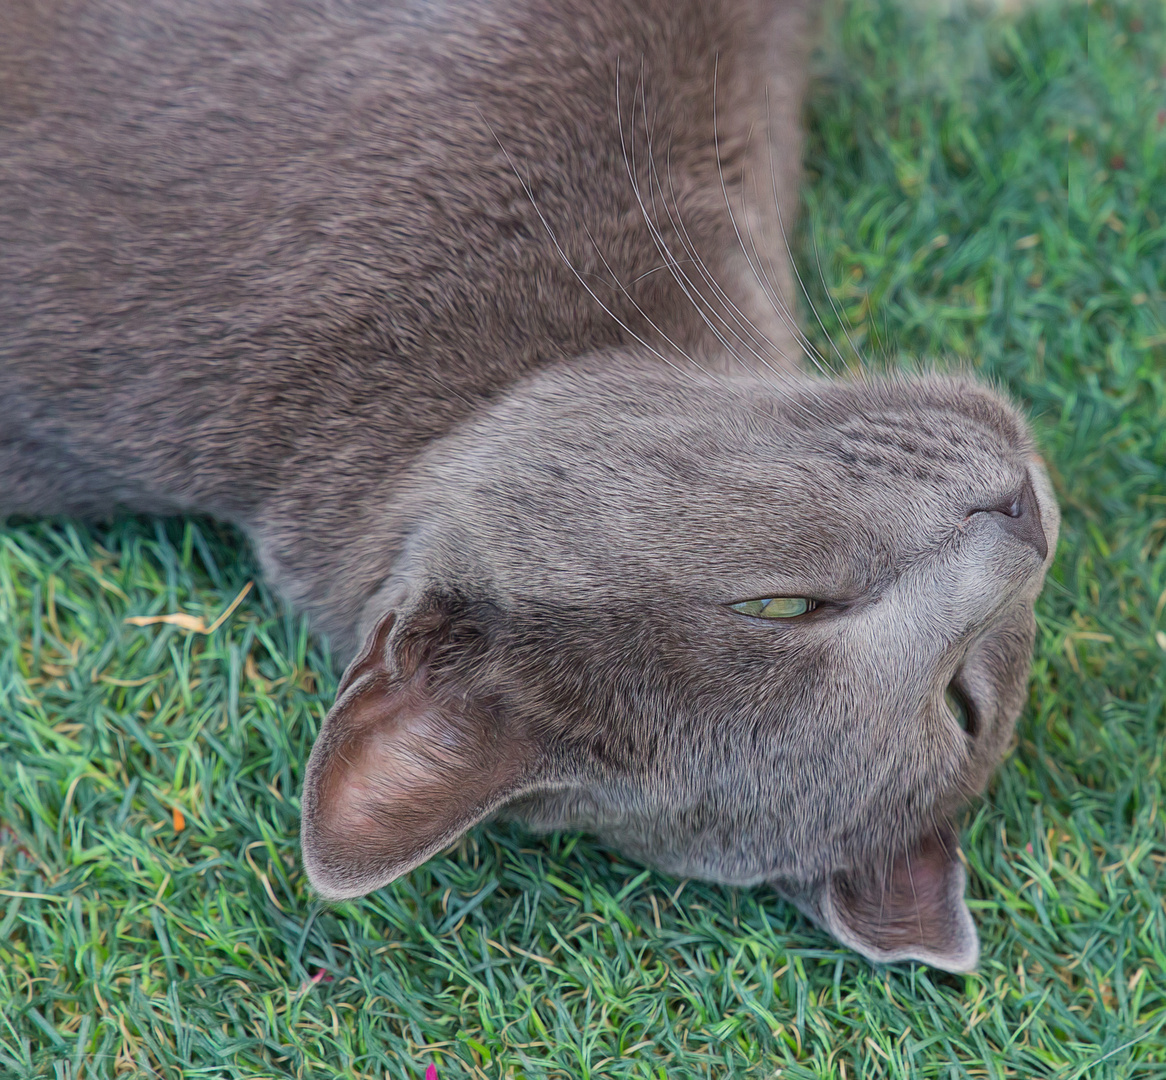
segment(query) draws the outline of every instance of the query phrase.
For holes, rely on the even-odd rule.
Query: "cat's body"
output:
[[[412,867],[485,815],[503,808],[539,827],[586,826],[667,869],[741,883],[772,881],[841,937],[873,957],[916,956],[958,968],[974,962],[975,948],[945,818],[998,760],[1020,707],[1032,638],[1031,607],[1055,539],[1056,512],[1020,419],[972,382],[826,383],[796,375],[796,338],[762,278],[791,298],[781,227],[794,209],[808,5],[799,0],[511,0],[452,2],[15,0],[0,13],[0,513],[210,512],[247,530],[271,579],[348,653],[364,642],[313,755],[304,795],[306,864],[324,895],[357,895]],[[776,594],[822,601],[798,623],[764,623],[726,605]],[[977,717],[968,733],[943,708],[943,690],[957,678]]]
[[[716,76],[719,144],[735,203],[743,155],[764,149],[765,96],[742,75],[771,68],[786,131],[801,94],[801,29],[795,4],[778,20],[762,18],[763,2],[659,1],[603,8],[589,2],[337,3],[204,2],[192,4],[64,3],[49,15],[37,0],[17,0],[0,18],[38,22],[40,50],[22,51],[20,32],[0,32],[21,63],[0,113],[5,162],[2,185],[5,432],[0,447],[1,509],[33,513],[202,510],[257,531],[271,573],[318,617],[345,651],[359,607],[392,566],[392,549],[381,548],[372,562],[358,542],[376,527],[364,503],[391,499],[396,480],[418,452],[524,373],[601,347],[634,343],[631,332],[661,342],[637,307],[659,323],[679,348],[710,354],[717,343],[667,269],[646,228],[622,153],[616,94],[617,65],[629,159],[636,154],[642,196],[661,204],[657,181],[714,276],[796,361],[796,347],[764,303],[734,236],[720,186],[712,110]],[[659,178],[647,174],[643,104],[653,120]],[[784,193],[792,189],[798,151],[795,143],[774,171]],[[297,535],[264,541],[260,521],[294,519]],[[543,109],[552,86],[570,116]],[[327,494],[340,470],[347,478],[336,506]],[[684,250],[660,211],[672,251]],[[577,271],[612,314],[580,287]]]

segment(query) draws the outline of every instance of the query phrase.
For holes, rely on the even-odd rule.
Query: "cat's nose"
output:
[[[1031,479],[1027,477],[1024,484],[1016,494],[994,506],[985,508],[985,512],[995,515],[1000,526],[1015,539],[1033,546],[1043,562],[1048,555],[1048,541],[1042,520],[1039,504]]]

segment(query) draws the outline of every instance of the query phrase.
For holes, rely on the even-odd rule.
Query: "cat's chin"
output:
[[[564,792],[553,795],[527,797],[506,807],[496,816],[540,833],[564,829],[585,829],[622,853],[671,876],[709,881],[723,886],[772,888],[835,938],[874,964],[915,961],[955,974],[975,970],[981,953],[978,934],[965,900],[966,875],[955,833],[947,826],[925,834],[908,851],[889,861],[885,872],[837,872],[808,883],[751,872],[736,874],[721,860],[714,869],[688,854],[662,858],[660,852],[596,825],[602,814],[595,801],[582,792]]]
[[[558,831],[584,832],[625,856],[673,878],[698,880],[733,888],[769,887],[773,872],[760,869],[755,863],[735,868],[721,847],[702,852],[665,850],[640,820],[630,819],[611,801],[579,788],[566,788],[559,791],[542,792],[513,801],[494,814],[494,820],[514,822],[530,832],[542,835]]]

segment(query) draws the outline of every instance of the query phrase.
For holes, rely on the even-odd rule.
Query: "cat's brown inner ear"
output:
[[[363,676],[374,672],[387,670],[387,647],[389,635],[396,621],[396,612],[391,612],[381,618],[374,629],[367,637],[360,651],[342,675],[337,691],[337,701],[341,698],[350,687]]]
[[[326,899],[348,899],[386,885],[455,841],[461,834],[519,792],[528,776],[532,757],[525,742],[506,733],[499,717],[475,705],[468,695],[449,691],[434,694],[426,667],[402,675],[391,672],[383,661],[387,640],[381,625],[369,638],[373,639],[344,676],[345,690],[326,719],[309,760],[302,797],[301,843],[310,884]]]
[[[979,958],[979,939],[964,898],[966,876],[953,832],[945,829],[927,834],[908,851],[894,859],[881,873],[876,871],[868,875],[834,875],[821,906],[824,918],[834,936],[876,962],[918,960],[954,973],[974,970]]]

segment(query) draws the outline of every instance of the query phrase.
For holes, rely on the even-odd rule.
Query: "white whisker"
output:
[[[770,275],[778,276],[772,258],[768,257],[764,260],[757,250],[752,231],[748,223],[748,214],[742,196],[742,215],[754,261],[750,261],[750,267],[774,311],[793,336],[801,349],[821,373],[829,375],[835,374],[828,362],[801,328],[789,306],[782,297]],[[788,258],[793,267],[793,256],[782,229],[782,236]]]
[[[655,267],[633,278],[631,283],[636,284],[650,276],[661,271],[666,271],[670,269],[667,265],[660,265],[662,266]]]
[[[927,936],[923,923],[919,900],[914,878],[913,868],[911,864],[910,851],[909,847],[906,847],[904,853],[907,869],[908,879],[910,883],[913,897],[915,904],[915,911],[918,922],[918,926],[920,935],[920,944],[925,944]]]
[[[732,209],[722,169],[717,114],[717,101],[718,67],[715,61],[714,66],[713,101],[713,123],[714,145],[719,179],[726,208],[741,250],[754,273],[760,282],[760,274],[748,252]],[[794,329],[792,319],[787,321],[788,310],[784,315],[780,307],[775,309],[789,328],[795,332],[795,338],[811,360],[821,369],[813,353],[805,348]],[[822,374],[830,374],[824,370]]]
[[[788,357],[746,316],[721,287],[700,257],[680,214],[671,168],[671,150],[666,159],[666,172],[673,206],[677,207],[677,215],[673,217],[655,169],[653,171],[670,224],[706,283],[728,309],[738,325],[748,329],[752,338],[760,347],[765,348],[783,360],[788,361]],[[772,368],[763,358],[759,357],[777,376],[788,379],[789,373]]]
[[[879,939],[881,939],[884,922],[885,904],[886,896],[890,888],[893,870],[894,848],[888,848],[884,866],[883,878],[881,883],[878,928]]]
[[[632,143],[629,152],[622,122],[622,108],[618,92],[618,82],[619,74],[617,69],[617,118],[619,123],[623,156],[626,170],[643,219],[648,228],[654,244],[673,277],[710,329],[738,363],[743,361],[726,339],[708,319],[698,301],[704,300],[690,288],[691,282],[679,267],[679,262],[671,251],[644,201],[636,173],[635,150],[635,95],[633,95],[633,112],[631,117]],[[648,153],[649,179],[653,169],[650,129],[648,125],[646,95],[641,70],[640,95],[643,105],[645,131]]]
[[[625,166],[642,215],[659,253],[666,261],[674,279],[710,331],[738,363],[759,377],[773,390],[811,419],[821,420],[819,415],[755,369],[749,368],[710,316],[709,311],[725,325],[725,329],[752,353],[777,379],[790,383],[796,382],[788,372],[775,368],[741,334],[737,333],[700,292],[681,267],[680,262],[672,252],[644,200],[635,171],[634,143],[630,156],[624,139],[621,109],[617,98],[617,104]],[[661,198],[670,221],[676,227],[659,179],[651,146],[651,134],[647,124],[647,107],[641,84],[645,121],[645,135],[648,147],[649,181],[652,186],[652,203],[655,207],[655,189],[659,189]],[[721,296],[725,295],[703,263],[694,245],[682,238],[681,242],[704,277]],[[778,352],[764,335],[758,335],[774,352]]]
[[[730,355],[743,367],[747,367],[724,335],[701,306],[708,303],[697,292],[668,246],[644,200],[635,169],[634,135],[635,131],[635,95],[633,95],[633,112],[631,120],[633,139],[630,154],[622,117],[622,104],[619,90],[620,70],[617,63],[616,82],[617,119],[620,132],[622,154],[633,192],[654,243],[676,282],[709,329]],[[819,419],[815,413],[780,387],[766,380],[772,389],[812,419]],[[643,89],[643,74],[641,71],[641,92],[645,122],[645,132],[649,150],[649,178],[654,170],[647,116],[646,93]],[[772,368],[756,350],[750,349],[777,376],[788,380],[789,376]],[[735,334],[747,347],[748,343]]]
[[[826,328],[800,274],[784,223],[777,186],[772,144],[768,144],[768,154],[771,192],[782,240],[791,267],[805,300],[831,348],[838,357],[845,370],[848,366],[832,337]],[[814,349],[814,353],[821,358],[823,363],[827,363],[826,359],[809,341],[809,337],[799,330],[803,339]],[[766,92],[766,105],[767,125],[771,126],[769,92],[767,87]],[[782,303],[785,311],[792,322],[793,318],[788,307],[775,296],[775,302]]]
[[[643,309],[619,279],[589,230],[584,225],[584,229],[594,250],[611,276],[615,284],[654,331],[670,346],[707,376],[714,377],[710,372],[703,368],[671,339]]]
[[[811,236],[811,238],[820,279],[828,301],[835,316],[854,354],[862,367],[862,356],[851,336],[847,325],[847,321],[836,304],[825,278],[815,237]]]
[[[604,303],[576,269],[560,245],[558,240],[534,198],[533,193],[517,168],[506,148],[480,110],[476,110],[480,118],[494,138],[519,182],[560,257],[568,268],[595,302],[628,334],[671,368],[688,379],[695,381],[690,373],[686,372],[637,334]],[[703,368],[683,352],[682,355],[703,372]]]

